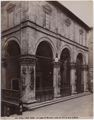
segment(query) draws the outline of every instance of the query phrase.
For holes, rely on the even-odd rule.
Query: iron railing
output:
[[[2,89],[1,92],[2,97],[0,98],[3,100],[7,100],[12,101],[10,100],[14,101],[18,101],[20,97],[20,93],[19,90],[6,89]]]

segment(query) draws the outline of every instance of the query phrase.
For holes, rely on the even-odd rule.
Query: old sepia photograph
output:
[[[1,64],[1,119],[32,119],[70,119],[93,119],[93,1],[91,0],[86,1],[82,0],[78,1],[67,1],[61,0],[63,1],[1,1]]]

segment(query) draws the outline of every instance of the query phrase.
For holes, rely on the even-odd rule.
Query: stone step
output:
[[[28,109],[26,110],[32,110],[42,107],[50,105],[57,103],[62,102],[76,98],[80,97],[91,94],[90,92],[84,92],[86,93],[82,93],[69,96],[63,97],[55,98],[52,100],[47,101],[43,102],[33,103],[34,104],[22,105]]]

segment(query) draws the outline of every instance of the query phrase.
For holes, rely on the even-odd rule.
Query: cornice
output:
[[[29,20],[25,20],[27,21],[20,22],[22,23],[11,28],[4,31],[2,31],[2,38],[7,36],[11,34],[22,30],[23,29],[28,27],[36,30],[40,32],[55,38],[65,42],[74,46],[78,48],[82,49],[86,51],[88,51],[88,47],[82,45],[78,43],[73,40],[67,38],[61,35],[47,29],[40,26],[33,22]]]

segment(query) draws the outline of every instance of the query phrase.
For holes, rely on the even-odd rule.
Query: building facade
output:
[[[88,58],[89,72],[89,81],[90,85],[89,88],[90,86],[89,90],[90,88],[92,92],[93,90],[93,28],[91,28],[91,29],[88,33],[87,39],[89,40],[87,40],[88,44],[89,54]]]
[[[11,1],[12,2],[2,2],[1,11],[2,15],[1,20],[2,40],[1,45],[2,43],[2,66],[1,70],[2,74],[2,91],[6,93],[6,91],[12,92],[11,96],[20,93],[20,98],[23,103],[27,103],[40,102],[54,99],[55,98],[67,96],[89,91],[88,90],[88,57],[87,34],[88,30],[89,32],[89,27],[66,8],[58,2],[54,1],[46,2],[47,1],[42,2],[38,1],[34,2],[34,1],[15,2]]]

